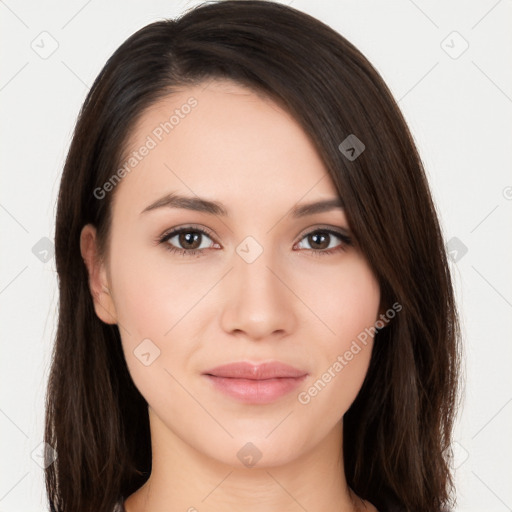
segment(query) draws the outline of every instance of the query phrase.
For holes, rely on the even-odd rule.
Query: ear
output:
[[[96,315],[104,322],[108,324],[117,324],[117,316],[109,282],[106,266],[100,259],[98,255],[96,228],[91,224],[87,224],[82,229],[80,237],[80,250],[89,275],[89,286],[93,298]]]

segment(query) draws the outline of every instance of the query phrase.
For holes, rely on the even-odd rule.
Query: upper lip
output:
[[[232,378],[240,378],[245,379],[260,380],[276,378],[297,378],[308,374],[307,372],[281,362],[268,362],[257,364],[246,362],[235,362],[215,367],[203,373],[205,374],[219,377]]]

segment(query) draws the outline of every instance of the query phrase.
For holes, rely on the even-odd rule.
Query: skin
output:
[[[355,398],[367,373],[373,339],[307,404],[299,403],[298,393],[311,387],[365,329],[374,325],[379,316],[380,290],[375,276],[356,245],[347,245],[332,235],[320,250],[306,234],[325,227],[351,232],[342,208],[294,219],[289,210],[296,205],[339,196],[315,148],[297,122],[278,105],[233,82],[217,80],[175,92],[146,111],[133,129],[127,148],[137,150],[156,126],[193,96],[199,103],[117,186],[113,193],[113,218],[106,260],[97,258],[96,232],[92,224],[82,228],[81,250],[88,269],[96,313],[103,322],[119,325],[125,358],[134,383],[148,402],[154,468],[147,483],[125,501],[126,512],[200,511],[330,511],[377,510],[350,492],[343,472],[342,417]],[[214,389],[201,373],[217,365],[238,361],[260,362],[279,360],[309,372],[300,388],[269,404],[244,404]],[[140,214],[150,204],[170,191],[219,201],[230,211],[227,217],[183,209],[159,208]],[[160,245],[154,242],[162,234],[191,223],[212,232],[201,240],[201,256],[172,254],[164,244],[184,248],[177,237]],[[159,348],[161,355],[146,367],[133,352],[145,338]],[[247,236],[253,237],[264,251],[250,264],[235,251]],[[261,459],[251,468],[243,464],[236,453],[250,441],[261,453]],[[344,250],[322,255],[318,252],[342,246]]]

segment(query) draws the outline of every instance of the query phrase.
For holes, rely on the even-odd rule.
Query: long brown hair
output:
[[[89,222],[98,229],[100,248],[105,248],[109,232],[113,191],[100,200],[94,194],[120,166],[123,148],[137,119],[156,101],[178,89],[216,77],[231,79],[271,98],[287,109],[311,138],[344,203],[347,220],[362,251],[379,280],[384,305],[399,303],[403,308],[388,326],[378,331],[367,376],[360,393],[344,417],[344,458],[347,483],[357,494],[380,508],[393,501],[406,511],[438,511],[453,502],[453,485],[450,467],[450,443],[458,393],[460,335],[453,289],[441,230],[418,151],[399,108],[378,72],[350,42],[319,20],[285,5],[261,0],[231,0],[200,5],[178,19],[155,22],[136,32],[112,55],[96,79],[82,107],[62,175],[56,219],[55,250],[60,296],[58,326],[47,393],[45,441],[57,450],[58,458],[46,468],[46,486],[51,511],[111,512],[116,502],[137,490],[151,473],[151,451],[147,404],[132,381],[122,351],[118,326],[102,323],[96,315],[79,246],[80,231]],[[355,135],[365,146],[357,158],[343,150],[343,140]]]

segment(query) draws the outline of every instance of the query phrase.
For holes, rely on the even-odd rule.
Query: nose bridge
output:
[[[283,282],[286,278],[280,275],[282,266],[277,260],[274,253],[269,247],[265,247],[252,236],[248,236],[237,246],[233,255],[233,267],[227,278],[225,289],[226,293],[223,305],[222,318],[223,328],[228,331],[238,330],[243,331],[251,338],[261,338],[271,334],[276,331],[282,331],[289,332],[295,325],[295,313],[293,299],[293,295]]]

